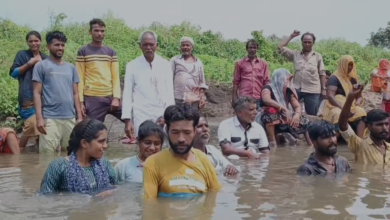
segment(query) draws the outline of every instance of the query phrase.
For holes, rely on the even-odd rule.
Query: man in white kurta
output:
[[[170,62],[155,53],[157,46],[157,35],[151,31],[142,32],[140,39],[140,47],[144,54],[141,56],[131,61],[126,65],[126,69],[124,87],[122,102],[122,119],[126,120],[125,130],[126,134],[130,139],[138,136],[138,129],[141,123],[147,120],[151,120],[156,121],[159,117],[163,116],[166,106],[175,105],[173,91],[173,76]]]

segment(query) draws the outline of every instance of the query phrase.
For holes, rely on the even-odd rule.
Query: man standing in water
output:
[[[266,62],[256,56],[259,45],[253,38],[246,43],[246,48],[248,56],[236,62],[234,71],[233,76],[233,85],[232,104],[236,101],[238,97],[238,92],[240,96],[245,96],[254,98],[256,101],[256,108],[259,108],[260,104],[262,87],[265,85],[270,83],[270,75],[268,66]]]
[[[79,77],[75,66],[62,60],[62,58],[67,40],[66,36],[60,31],[48,32],[46,37],[47,47],[50,53],[50,57],[36,64],[33,73],[33,82],[34,102],[36,111],[37,127],[40,133],[39,152],[55,152],[60,145],[64,150],[68,145],[71,132],[76,123],[76,116],[78,121],[82,120],[78,90]]]
[[[156,121],[159,117],[163,115],[165,108],[170,105],[174,105],[172,69],[169,62],[155,53],[158,47],[157,36],[153,31],[144,31],[140,37],[139,42],[143,55],[133,60],[126,65],[126,69],[122,105],[122,119],[125,120],[125,134],[132,140],[138,133],[138,127],[146,120],[151,120]]]
[[[312,153],[306,162],[298,168],[297,173],[303,175],[325,175],[333,173],[341,173],[350,172],[351,168],[346,158],[336,155],[337,151],[337,140],[334,125],[324,120],[320,120],[312,124],[308,131],[311,140],[314,146],[314,153]]]
[[[317,115],[318,110],[322,94],[322,98],[326,98],[326,77],[325,68],[321,54],[312,50],[312,48],[316,39],[313,33],[306,33],[301,36],[302,46],[302,50],[292,50],[286,47],[292,39],[300,35],[300,31],[294,31],[290,36],[281,42],[278,46],[280,53],[289,60],[293,62],[296,70],[294,74],[293,81],[294,86],[297,91],[298,97],[299,100],[304,99],[305,111],[308,115]]]
[[[92,37],[92,42],[79,49],[76,61],[76,65],[80,80],[78,87],[81,105],[81,109],[84,116],[104,122],[106,115],[110,114],[119,119],[121,119],[121,113],[120,102],[121,94],[119,70],[119,65],[117,56],[115,51],[111,48],[103,45],[103,41],[105,36],[105,23],[99,19],[92,19],[89,23],[90,28],[89,32]]]
[[[174,57],[171,60],[172,69],[173,73],[174,87],[174,95],[176,104],[185,102],[189,104],[196,110],[204,106],[205,102],[204,90],[209,88],[205,83],[204,66],[200,59],[196,57],[192,54],[194,43],[193,39],[189,37],[182,37],[180,41],[180,49],[182,54]]]
[[[144,176],[143,183],[144,197],[149,198],[153,198],[165,196],[178,196],[182,197],[188,195],[196,195],[205,193],[209,191],[215,191],[219,190],[221,186],[218,180],[214,166],[205,154],[197,149],[193,149],[194,138],[195,134],[195,128],[199,121],[199,113],[191,108],[187,103],[170,106],[165,110],[164,115],[170,148],[162,150],[158,153],[151,156],[146,160],[144,167]]]
[[[366,120],[367,128],[369,131],[369,136],[363,139],[358,136],[348,124],[348,119],[351,113],[351,107],[355,99],[360,97],[365,85],[355,84],[353,91],[348,94],[346,101],[340,114],[338,123],[341,136],[348,142],[348,146],[351,152],[355,154],[355,158],[356,162],[374,164],[388,164],[390,160],[390,144],[385,141],[388,135],[389,125],[389,114],[380,109],[372,109],[367,114]]]

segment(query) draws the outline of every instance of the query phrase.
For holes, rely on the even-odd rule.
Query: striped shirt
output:
[[[117,56],[115,51],[109,47],[105,46],[99,47],[94,47],[89,44],[81,48],[80,48],[77,55],[76,64],[77,71],[80,79],[80,83],[78,84],[80,100],[82,103],[84,100],[84,95],[88,96],[99,97],[105,97],[112,96],[115,98],[121,98],[121,94],[119,70],[119,64]]]
[[[69,192],[68,186],[68,182],[66,176],[66,172],[70,165],[69,161],[66,158],[62,157],[57,159],[50,163],[45,173],[41,183],[40,189],[37,193],[44,194],[48,194],[60,192]],[[99,192],[98,185],[95,177],[94,172],[92,167],[84,167],[83,170],[92,190],[95,192]],[[110,182],[113,186],[118,182],[113,168],[109,161],[104,157],[101,160],[102,166],[106,167],[109,177]]]

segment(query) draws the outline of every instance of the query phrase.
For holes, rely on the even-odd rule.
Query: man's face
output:
[[[372,123],[373,124],[368,124],[368,126],[367,126],[370,132],[373,137],[379,140],[383,140],[387,138],[389,133],[388,132],[389,127],[389,123],[388,119],[384,119],[384,120]]]
[[[182,55],[186,56],[190,56],[192,54],[193,48],[192,44],[190,42],[186,41],[185,41],[181,43],[181,45],[180,49],[182,53]]]
[[[302,41],[303,52],[304,51],[309,51],[307,52],[311,51],[314,44],[314,40],[311,35],[305,35]]]
[[[334,156],[337,152],[337,139],[336,134],[332,135],[332,136],[325,138],[318,137],[317,140],[313,141],[314,147],[317,153],[323,156]]]
[[[98,24],[94,24],[93,26],[92,24],[92,30],[90,30],[90,35],[91,35],[94,42],[102,42],[105,36],[105,27],[103,26],[99,26]]]
[[[58,59],[62,58],[64,52],[65,46],[65,42],[57,40],[58,39],[52,39],[54,40],[50,43],[52,44],[48,44],[47,47],[49,51],[52,56]]]
[[[249,43],[248,46],[247,50],[248,54],[248,56],[252,57],[256,56],[256,55],[258,48],[254,43]]]
[[[237,111],[237,116],[240,120],[245,122],[250,123],[254,122],[257,114],[256,103],[248,103],[244,109],[238,112]]]
[[[169,143],[171,148],[174,153],[180,155],[184,155],[188,153],[191,149],[192,148],[195,134],[195,130],[193,126],[193,121],[181,120],[183,121],[180,121],[174,122],[169,125],[168,131],[168,135]]]
[[[142,39],[141,43],[140,44],[140,48],[142,51],[145,57],[153,57],[155,52],[157,49],[157,44],[156,40],[152,34],[146,34]]]
[[[209,142],[210,136],[210,129],[207,120],[203,117],[201,117],[197,126],[196,125],[195,141],[199,142],[205,145],[206,144]]]

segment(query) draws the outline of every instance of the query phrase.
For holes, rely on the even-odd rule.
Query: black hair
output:
[[[254,98],[245,96],[242,96],[240,97],[233,102],[233,108],[235,112],[240,111],[247,107],[247,104],[252,104],[256,103],[256,100]]]
[[[251,39],[247,41],[246,45],[246,49],[248,49],[249,44],[254,44],[258,49],[259,45],[258,43],[255,39]]]
[[[33,31],[28,32],[26,35],[26,40],[27,42],[30,36],[35,36],[36,37],[41,41],[42,41],[41,36],[39,32],[33,30]]]
[[[140,141],[144,140],[145,139],[150,136],[155,135],[159,137],[161,142],[161,144],[163,144],[165,136],[165,134],[161,127],[157,124],[150,120],[147,120],[143,122],[139,127],[137,140]]]
[[[309,35],[312,37],[313,41],[314,44],[316,40],[316,39],[315,35],[313,33],[307,32],[305,33],[301,36],[301,40],[303,43],[304,36]]]
[[[106,126],[101,122],[95,119],[86,119],[76,124],[77,125],[73,128],[69,141],[69,145],[67,149],[69,156],[73,151],[76,152],[80,148],[81,144],[81,140],[83,140],[83,139],[89,143],[93,140],[97,138],[100,131],[105,130],[107,130]]]
[[[319,138],[326,138],[331,137],[336,135],[335,126],[329,122],[324,120],[318,120],[320,121],[313,122],[308,129],[309,136],[311,140],[316,140]]]
[[[376,122],[384,120],[389,118],[389,114],[386,112],[380,109],[372,109],[367,113],[366,122],[366,123],[371,125]]]
[[[325,72],[327,76],[331,76],[332,74],[332,72],[328,70],[325,70]]]
[[[191,108],[191,106],[186,103],[180,103],[180,104],[168,106],[165,111],[164,114],[164,118],[167,128],[168,131],[171,124],[171,123],[185,120],[189,121],[193,121],[193,125],[194,129],[198,124],[200,115],[198,111]]]
[[[94,24],[95,26],[96,24],[102,27],[106,27],[106,26],[103,20],[96,18],[93,19],[89,22],[90,30],[92,30]]]
[[[60,31],[51,31],[46,34],[46,40],[47,44],[51,44],[54,39],[58,39],[56,40],[61,41],[65,43],[67,42],[67,39],[64,33]]]

